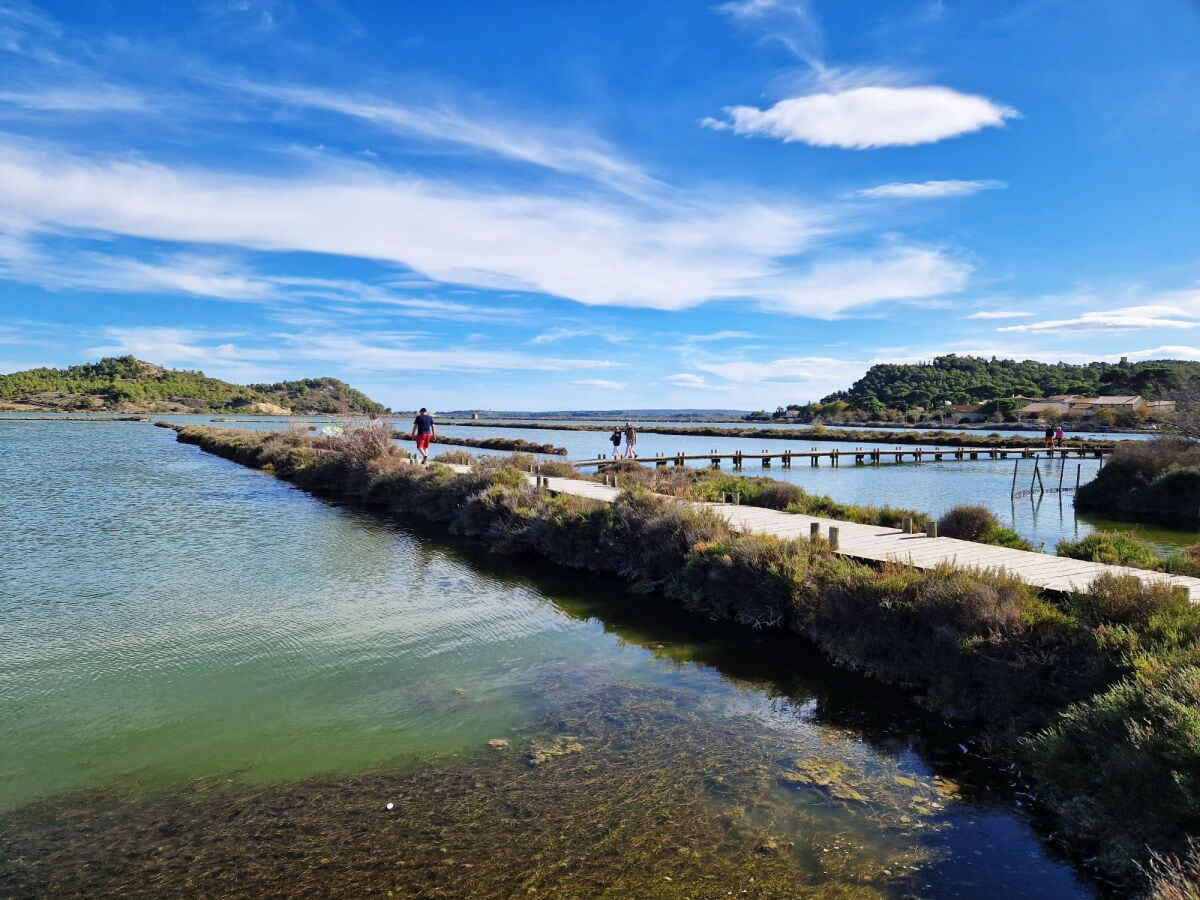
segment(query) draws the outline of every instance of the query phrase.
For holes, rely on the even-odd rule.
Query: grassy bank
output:
[[[1023,767],[1039,800],[1060,816],[1059,830],[1078,857],[1090,856],[1099,870],[1127,890],[1147,886],[1138,867],[1152,854],[1185,854],[1189,835],[1200,832],[1200,613],[1172,590],[1126,578],[1101,579],[1087,594],[1047,597],[1007,576],[943,568],[921,572],[893,564],[875,568],[832,555],[821,541],[790,541],[736,534],[717,518],[631,484],[612,505],[534,491],[511,460],[483,458],[468,475],[457,475],[444,466],[417,467],[402,459],[391,443],[373,436],[330,439],[189,427],[179,431],[179,439],[241,463],[267,469],[317,494],[357,499],[391,513],[422,516],[479,540],[498,553],[535,553],[576,570],[617,573],[652,599],[663,596],[712,617],[755,627],[780,627],[805,636],[839,665],[912,689],[929,707],[974,724],[983,738]],[[1171,878],[1192,878],[1186,865],[1171,870]]]

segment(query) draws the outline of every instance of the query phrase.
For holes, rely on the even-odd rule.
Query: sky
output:
[[[396,410],[712,408],[763,409],[815,400],[850,385],[877,362],[917,362],[948,353],[1073,362],[1200,357],[1200,0],[975,0],[616,0],[377,2],[338,0],[0,1],[0,373],[122,355],[244,383],[335,375]]]

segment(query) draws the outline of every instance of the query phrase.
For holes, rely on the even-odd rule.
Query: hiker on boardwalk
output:
[[[1055,445],[1060,448],[1062,447],[1065,434],[1063,426],[1059,424],[1055,432],[1054,439],[1055,437]]]
[[[620,454],[619,452],[622,436],[622,432],[619,427],[615,428],[610,438],[613,447],[613,451],[612,455],[614,459],[618,458]]]
[[[428,464],[430,442],[436,437],[436,431],[433,419],[428,413],[426,408],[421,408],[413,423],[412,435],[415,439],[417,449],[421,456],[421,465]]]
[[[626,458],[632,459],[637,458],[636,444],[637,440],[637,435],[635,430],[631,423],[627,422],[624,431],[626,446]]]
[[[1054,434],[1055,434],[1053,426],[1047,424],[1044,433],[1044,444],[1046,448],[1050,448],[1053,446]]]

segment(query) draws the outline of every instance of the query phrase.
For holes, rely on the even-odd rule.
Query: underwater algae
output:
[[[189,897],[637,897],[650,898],[769,897],[870,898],[901,895],[918,887],[922,866],[933,861],[917,834],[939,827],[929,814],[938,794],[929,778],[884,768],[869,774],[838,759],[838,741],[809,742],[722,714],[687,691],[608,683],[572,700],[536,727],[497,738],[474,754],[364,773],[265,786],[213,779],[162,795],[135,797],[112,788],[36,802],[0,820],[0,897],[13,898],[74,896]],[[808,772],[812,784],[788,777]]]

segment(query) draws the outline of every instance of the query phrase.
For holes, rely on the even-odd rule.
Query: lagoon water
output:
[[[95,802],[101,821],[105,803],[85,791],[117,784],[123,797],[187,795],[194,781],[216,777],[263,792],[287,793],[296,779],[329,778],[388,767],[411,771],[495,756],[485,742],[505,738],[516,754],[537,743],[584,701],[591,704],[581,760],[602,745],[623,745],[618,731],[643,714],[631,778],[665,764],[657,750],[696,746],[690,768],[713,767],[711,784],[721,786],[721,755],[743,745],[765,748],[754,787],[717,787],[700,799],[721,820],[752,816],[730,845],[753,860],[768,832],[812,889],[847,886],[848,896],[1070,897],[1091,895],[1069,867],[1053,858],[1001,771],[898,693],[829,669],[798,639],[731,630],[665,608],[616,584],[522,561],[496,559],[439,534],[315,499],[271,477],[176,443],[172,432],[137,423],[0,421],[0,560],[0,816],[18,816],[34,800],[43,818]],[[656,698],[639,714],[629,696]],[[914,489],[896,501],[922,505]],[[553,758],[537,776],[555,778]]]

